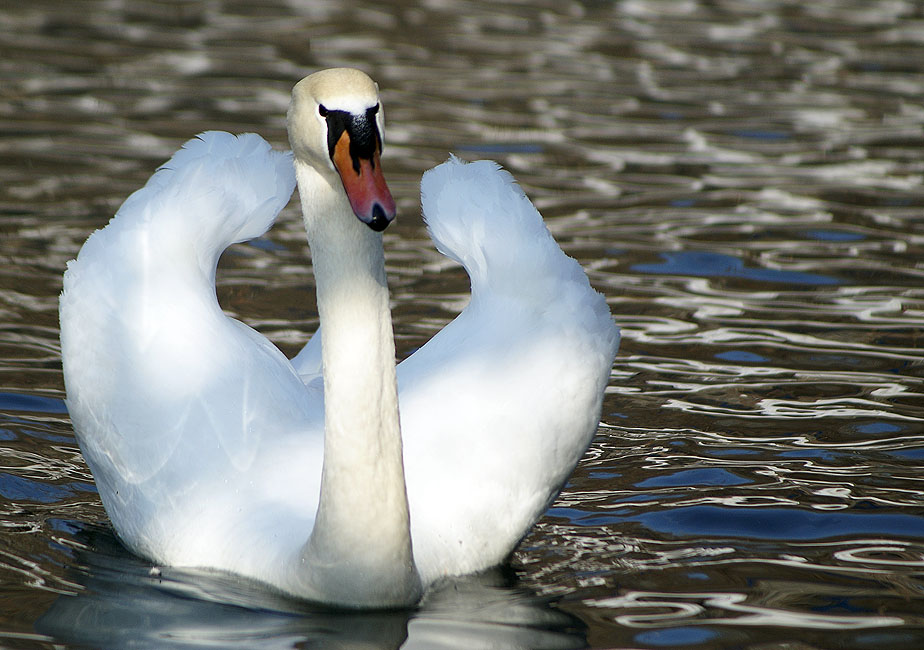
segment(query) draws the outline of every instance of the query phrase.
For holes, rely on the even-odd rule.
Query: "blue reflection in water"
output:
[[[890,454],[897,457],[912,460],[924,460],[924,447],[918,447],[918,448],[890,451]]]
[[[60,399],[34,395],[0,392],[0,410],[5,411],[23,411],[54,414],[62,414],[67,412],[64,402]]]
[[[643,493],[645,494],[634,494],[613,500],[613,504],[630,503],[641,503],[653,501],[663,501],[666,495],[660,494]]]
[[[689,486],[726,486],[739,485],[752,482],[734,474],[728,470],[717,468],[700,468],[659,475],[636,483],[637,487],[645,488],[660,487]]]
[[[798,449],[781,452],[777,456],[784,458],[814,458],[830,462],[844,457],[844,454],[834,452],[824,449]]]
[[[856,425],[855,429],[858,433],[867,434],[876,434],[897,433],[901,431],[902,427],[898,425],[879,421],[877,422],[872,422]]]
[[[762,129],[739,129],[731,132],[735,136],[748,139],[769,141],[786,140],[790,138],[791,134],[785,131]]]
[[[0,496],[9,501],[19,502],[24,501],[47,504],[59,502],[68,497],[72,496],[74,486],[78,489],[87,484],[69,483],[65,485],[55,485],[42,481],[29,479],[6,473],[0,473]]]
[[[878,507],[857,508],[851,511],[816,511],[797,508],[773,507],[736,507],[703,505],[670,507],[641,513],[635,508],[627,507],[611,510],[605,513],[588,511],[572,507],[558,507],[548,510],[548,515],[566,519],[573,525],[585,527],[600,526],[620,527],[629,522],[638,523],[655,533],[676,537],[745,537],[760,540],[813,540],[854,535],[877,535],[924,539],[924,516],[877,513]],[[666,507],[666,501],[662,497],[659,504]]]
[[[640,264],[632,266],[632,270],[643,273],[679,275],[703,277],[730,277],[765,282],[805,285],[832,285],[841,284],[841,280],[835,277],[825,275],[783,270],[746,267],[743,261],[728,255],[697,251],[673,251],[659,254],[665,262],[658,264]]]
[[[838,595],[828,595],[820,598],[823,602],[808,608],[812,611],[824,613],[844,613],[848,614],[867,613],[876,611],[865,605],[858,604],[852,599],[846,596]]]
[[[919,631],[886,630],[888,631],[876,631],[859,634],[854,637],[854,647],[859,648],[903,648],[920,647],[921,636]]]
[[[868,512],[823,512],[804,510],[796,508],[758,507],[689,506],[673,508],[625,517],[613,516],[613,524],[617,520],[638,522],[653,531],[678,536],[726,536],[762,539],[811,540],[848,535],[892,535],[904,538],[913,537],[924,538],[924,517],[901,514],[876,514]]]
[[[642,644],[657,646],[685,647],[702,643],[713,639],[718,635],[715,631],[700,627],[686,626],[670,628],[649,630],[635,635],[635,641]]]
[[[741,363],[763,363],[768,361],[768,358],[758,354],[741,350],[731,350],[715,354],[715,358],[726,361]]]
[[[809,237],[820,241],[839,242],[845,242],[860,241],[866,239],[865,235],[858,233],[844,231],[828,230],[811,230],[804,233]]]

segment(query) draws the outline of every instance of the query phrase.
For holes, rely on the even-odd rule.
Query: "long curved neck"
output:
[[[416,602],[421,588],[412,555],[398,409],[394,343],[381,235],[370,230],[355,217],[338,183],[332,184],[308,165],[296,160],[296,172],[312,256],[322,328],[322,358],[324,385],[325,423],[324,458],[319,506],[314,530],[303,552],[309,584],[326,600],[348,605],[402,605]]]

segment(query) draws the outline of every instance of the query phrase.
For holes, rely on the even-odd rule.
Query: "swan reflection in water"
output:
[[[62,643],[97,647],[176,648],[209,647],[258,649],[304,647],[383,649],[516,648],[566,649],[586,647],[583,622],[553,607],[548,601],[512,586],[509,574],[499,570],[449,581],[434,587],[414,610],[362,611],[329,609],[286,598],[238,576],[173,568],[151,569],[151,565],[129,554],[107,529],[88,528],[75,534],[87,547],[77,552],[80,574],[69,576],[86,590],[76,595],[61,595],[36,624],[36,631]]]

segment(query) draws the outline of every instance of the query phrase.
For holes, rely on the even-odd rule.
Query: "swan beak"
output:
[[[371,158],[356,156],[350,150],[350,131],[344,130],[335,144],[332,160],[339,174],[352,209],[356,216],[374,231],[382,232],[396,216],[396,205],[386,183],[380,164],[380,148],[377,144],[373,150]]]

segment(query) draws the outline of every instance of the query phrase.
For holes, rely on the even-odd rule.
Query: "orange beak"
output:
[[[351,151],[349,131],[344,130],[335,145],[332,160],[339,174],[352,209],[358,218],[375,231],[382,232],[394,218],[396,213],[396,206],[386,183],[380,164],[380,146],[376,144],[371,159],[357,156]]]

